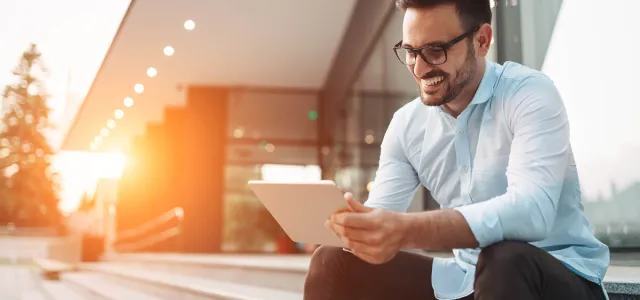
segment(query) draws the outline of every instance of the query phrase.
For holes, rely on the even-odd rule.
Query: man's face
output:
[[[468,41],[474,36],[470,36],[447,50],[447,59],[444,64],[433,66],[427,63],[418,56],[414,65],[408,65],[409,71],[411,71],[419,87],[422,101],[425,105],[438,106],[445,104],[455,99],[469,84],[478,69],[474,46]],[[442,44],[449,42],[464,33],[470,28],[462,28],[457,12],[454,5],[441,5],[436,7],[419,9],[411,8],[405,11],[403,26],[403,44],[416,49],[428,44],[435,42]]]

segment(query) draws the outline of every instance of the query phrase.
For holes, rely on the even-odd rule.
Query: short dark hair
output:
[[[492,13],[490,5],[490,0],[396,0],[396,6],[400,9],[404,11],[409,8],[429,8],[446,4],[454,4],[464,30],[469,30],[476,26],[482,25],[486,23],[491,25],[492,17]]]

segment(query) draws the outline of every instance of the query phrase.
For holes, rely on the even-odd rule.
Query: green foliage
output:
[[[2,94],[2,127],[0,131],[0,168],[4,171],[0,175],[0,223],[14,223],[18,226],[60,226],[61,216],[58,206],[58,185],[55,180],[56,176],[51,170],[50,165],[53,152],[44,134],[44,130],[51,128],[49,121],[50,110],[47,105],[48,96],[45,91],[43,83],[37,78],[44,75],[47,71],[42,67],[41,54],[34,43],[21,56],[18,65],[13,72],[15,78],[15,82],[6,86]]]

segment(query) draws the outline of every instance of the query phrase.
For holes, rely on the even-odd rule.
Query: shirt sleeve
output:
[[[374,182],[367,201],[365,202],[365,206],[380,208],[401,212],[405,212],[410,205],[414,194],[419,184],[419,181],[417,173],[408,160],[401,142],[402,126],[402,118],[396,113],[392,119],[381,144],[381,151],[379,163]]]
[[[513,134],[509,163],[506,174],[508,183],[506,193],[486,201],[455,208],[465,217],[481,248],[505,240],[517,240],[531,242],[545,239],[552,228],[554,222],[566,171],[568,167],[570,150],[568,117],[562,100],[552,81],[546,76],[540,75],[527,78],[516,86],[509,102],[505,104],[506,121]]]

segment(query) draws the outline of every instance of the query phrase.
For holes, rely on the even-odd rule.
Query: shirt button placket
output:
[[[468,120],[468,112],[464,112],[458,117],[458,121],[456,124],[455,135],[456,153],[458,157],[458,164],[460,173],[461,193],[462,198],[467,200],[470,204],[470,193],[471,179],[470,172],[471,174],[470,161],[470,151],[469,142],[465,133]]]

